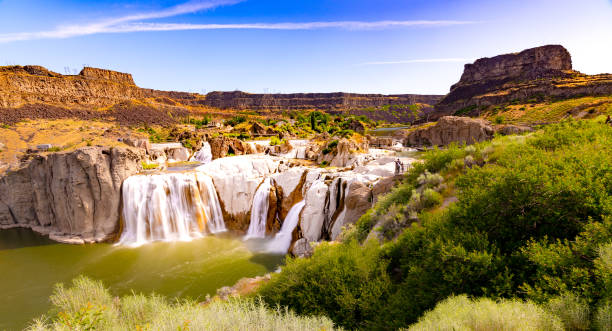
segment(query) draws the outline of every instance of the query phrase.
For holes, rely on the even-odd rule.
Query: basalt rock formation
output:
[[[136,86],[131,74],[102,69],[86,67],[77,75],[63,75],[39,66],[0,66],[0,123],[11,123],[28,118],[52,118],[107,119],[129,124],[147,123],[152,124],[168,124],[190,114],[215,108],[221,110],[237,110],[246,109],[271,111],[292,109],[344,110],[402,104],[426,104],[431,105],[440,100],[441,96],[429,95],[389,95],[338,93],[264,94],[254,94],[237,91],[233,92],[212,92],[205,95],[194,93],[147,89]]]
[[[463,74],[458,82],[452,86],[450,91],[435,107],[437,117],[455,114],[478,115],[481,108],[489,106],[512,102],[541,101],[548,98],[569,98],[582,95],[604,95],[612,93],[612,75],[606,74],[589,76],[573,70],[571,56],[565,48],[559,45],[549,45],[525,50],[521,52],[480,59],[471,64],[466,64]]]
[[[36,156],[26,167],[6,174],[0,178],[0,228],[21,227],[28,227],[39,233],[48,234],[53,240],[76,243],[107,241],[118,234],[121,202],[121,187],[123,180],[141,170],[141,161],[144,157],[144,150],[138,149],[122,148],[85,147],[75,151]]]
[[[418,103],[427,104],[433,104],[440,100],[441,96],[437,95],[420,95],[410,94],[394,95],[364,94],[344,93],[340,92],[334,93],[306,93],[284,94],[255,94],[238,91],[232,92],[212,92],[207,94],[203,103],[210,107],[225,109],[253,109],[257,110],[308,109],[331,110],[342,110],[375,107],[386,105],[407,104],[414,104]]]

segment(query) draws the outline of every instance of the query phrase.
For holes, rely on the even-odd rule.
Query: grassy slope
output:
[[[471,296],[530,299],[542,304],[559,300],[566,306],[571,306],[565,298],[568,292],[585,304],[571,311],[591,310],[583,320],[596,322],[612,296],[612,264],[605,245],[612,236],[612,158],[612,128],[599,121],[569,121],[551,126],[525,137],[503,137],[465,148],[452,147],[446,150],[426,153],[424,164],[415,166],[402,185],[380,200],[373,209],[361,218],[355,228],[344,233],[345,242],[340,245],[320,245],[310,260],[291,260],[260,292],[268,303],[286,305],[302,314],[325,314],[346,328],[391,329],[407,326],[449,295],[465,293]],[[437,208],[429,202],[440,203],[440,199],[424,199],[426,186],[435,191],[445,193],[453,186],[459,201],[444,209]],[[380,246],[369,243],[364,246],[355,245],[355,240],[368,238],[372,230],[386,225],[388,230],[402,232],[383,237],[391,240]],[[443,185],[422,176],[426,170],[445,179]]]

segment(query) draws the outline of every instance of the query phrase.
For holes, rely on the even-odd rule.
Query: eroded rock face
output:
[[[144,151],[135,149],[125,148],[84,147],[73,152],[55,153],[34,158],[27,167],[8,173],[0,179],[0,227],[27,227],[44,234],[49,234],[53,240],[75,243],[106,241],[114,237],[119,229],[119,222],[121,195],[121,185],[124,179],[140,171],[140,163],[144,156]]]
[[[546,77],[556,77],[566,75],[563,71],[572,70],[572,62],[570,53],[561,45],[548,45],[544,46],[528,49],[518,53],[500,55],[490,58],[483,58],[479,59],[472,64],[466,64],[463,73],[459,82],[451,87],[451,90],[470,84],[478,84],[487,81],[506,81],[512,79],[534,79]]]
[[[254,196],[258,187],[266,176],[269,176],[278,170],[280,164],[279,160],[270,157],[260,156],[237,156],[227,158],[217,159],[197,169],[202,171],[212,177],[221,205],[224,217],[225,223],[228,229],[245,232],[248,228],[250,219],[250,212]]]
[[[480,59],[471,64],[466,64],[463,74],[458,82],[451,87],[450,91],[435,107],[435,111],[430,120],[434,120],[442,116],[454,114],[458,111],[462,115],[479,115],[479,108],[516,101],[526,102],[533,99],[552,98],[568,98],[583,95],[606,95],[612,93],[612,75],[605,74],[589,76],[572,70],[572,63],[570,53],[561,45],[548,45],[525,50],[521,52]]]
[[[446,116],[439,119],[436,124],[431,126],[414,130],[409,133],[405,141],[405,145],[412,146],[445,146],[453,142],[471,144],[486,140],[491,139],[494,133],[494,130],[490,123],[481,119],[474,119],[466,117]]]

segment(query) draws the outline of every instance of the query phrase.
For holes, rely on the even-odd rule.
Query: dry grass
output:
[[[549,103],[539,103],[511,105],[505,107],[501,109],[491,109],[484,113],[483,117],[488,120],[493,122],[496,117],[502,117],[504,123],[524,124],[557,122],[569,116],[583,118],[591,118],[603,114],[612,114],[612,96],[604,96],[600,97],[585,97],[565,100]]]
[[[560,320],[534,303],[517,300],[502,300],[497,302],[487,298],[471,299],[464,295],[449,298],[439,303],[434,310],[428,312],[415,324],[410,327],[409,331],[466,331],[470,330],[487,331],[526,331],[563,330],[563,326]]]
[[[215,301],[205,306],[189,301],[179,301],[171,302],[162,296],[134,294],[120,298],[112,297],[100,282],[93,281],[81,276],[73,281],[72,287],[57,286],[51,300],[54,306],[53,312],[34,321],[28,329],[33,331],[50,330],[243,330],[293,330],[297,331],[316,330],[334,330],[334,325],[329,319],[322,317],[302,317],[284,308],[268,309],[259,300],[247,299],[231,299],[227,301]]]
[[[129,135],[139,137],[146,138],[146,134],[139,132],[133,131],[128,128],[119,128],[114,123],[99,121],[88,121],[68,119],[62,119],[60,120],[31,120],[18,123],[10,126],[6,125],[0,127],[0,142],[6,146],[0,152],[0,161],[9,164],[15,164],[28,148],[34,148],[38,145],[43,144],[51,144],[58,147],[62,150],[71,150],[89,145],[118,146],[126,146],[117,140],[117,138]],[[104,134],[110,128],[111,132]]]

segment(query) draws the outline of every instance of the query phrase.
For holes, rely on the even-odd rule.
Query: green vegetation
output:
[[[426,313],[418,322],[410,327],[409,331],[471,330],[492,330],[543,331],[564,330],[561,321],[555,316],[532,302],[525,302],[518,300],[503,300],[496,302],[487,298],[472,300],[463,295],[448,298],[437,305],[435,309]]]
[[[464,304],[482,312],[482,325],[495,325],[498,315],[506,329],[561,329],[586,329],[609,330],[612,325],[612,243],[612,128],[597,121],[569,121],[546,127],[527,136],[508,136],[466,147],[451,146],[444,150],[433,150],[424,154],[424,162],[416,165],[406,174],[403,182],[382,198],[352,227],[344,230],[342,244],[321,244],[310,259],[289,259],[283,270],[259,291],[269,305],[285,305],[301,314],[329,316],[334,322],[346,328],[394,329],[408,326],[422,319],[417,326],[440,325],[443,330],[445,321],[436,321],[436,313],[424,314],[452,295],[464,294],[472,298],[509,299],[496,304],[485,299],[476,299]],[[472,325],[470,309],[457,311],[457,330]],[[452,195],[458,200],[444,209],[438,208],[443,199]],[[524,313],[526,326],[511,324],[521,322],[504,317]],[[439,307],[441,312],[447,310],[463,297],[448,300]]]
[[[151,295],[133,294],[119,298],[115,297],[99,282],[80,277],[72,281],[72,287],[66,288],[61,284],[57,285],[51,298],[53,309],[46,315],[34,321],[28,330],[32,331],[45,330],[243,330],[334,330],[333,323],[324,317],[300,317],[285,308],[267,309],[259,300],[243,299],[231,299],[227,302],[215,301],[205,305],[190,301],[180,301],[170,302],[165,298],[156,294]]]
[[[242,115],[237,115],[230,119],[225,121],[225,124],[228,125],[235,126],[242,123],[246,122],[247,118],[246,116]]]
[[[141,165],[143,169],[144,170],[148,170],[157,169],[159,165],[154,163],[148,163],[142,160]]]

